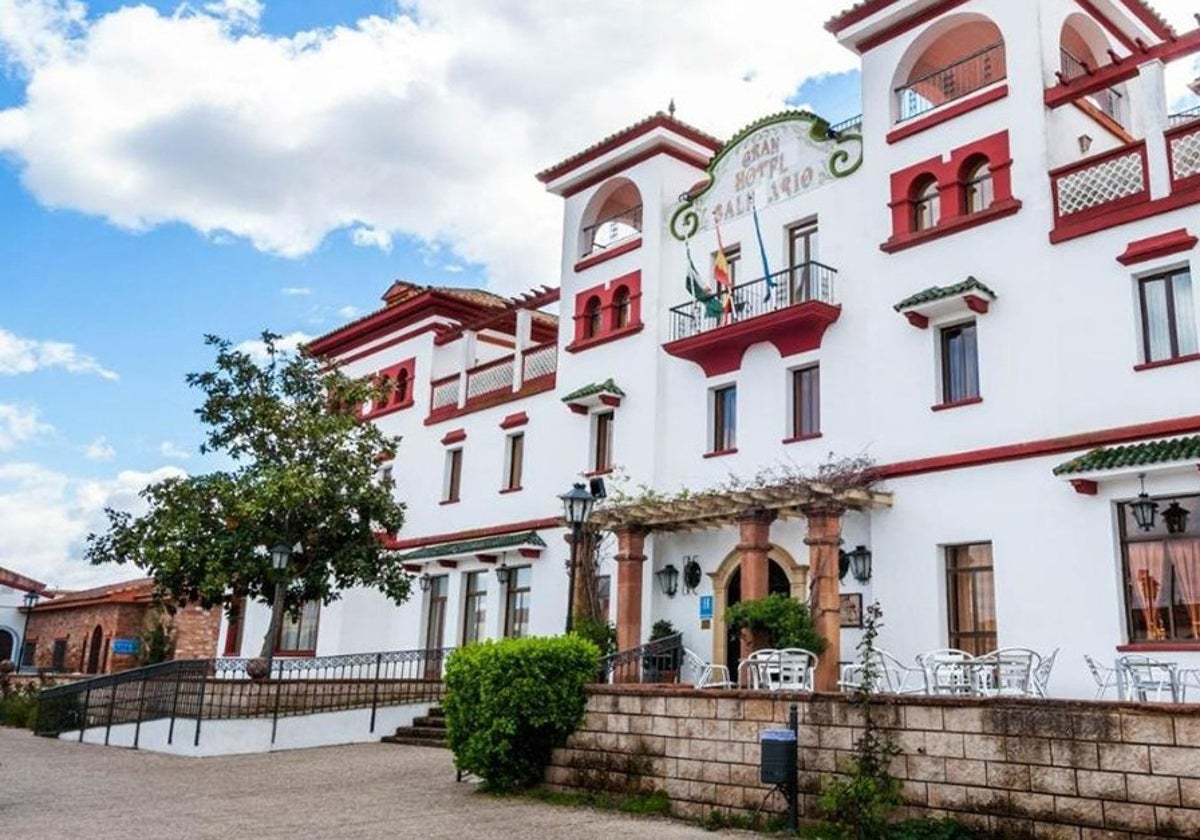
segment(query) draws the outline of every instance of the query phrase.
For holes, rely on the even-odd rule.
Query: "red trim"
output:
[[[588,471],[583,474],[586,478],[599,477],[609,475],[613,472],[613,468],[611,467],[605,469]]]
[[[1152,32],[1160,38],[1167,39],[1173,38],[1175,34],[1170,26],[1164,24],[1156,15],[1151,12],[1141,0],[1121,0],[1122,4]]]
[[[27,592],[32,592],[41,594],[47,587],[44,583],[4,568],[0,568],[0,586],[5,586],[10,588],[17,589]]]
[[[972,398],[938,404],[931,407],[932,411],[938,412],[978,404],[984,402],[981,396]]]
[[[1191,250],[1200,240],[1184,227],[1170,232],[1130,242],[1124,252],[1115,259],[1125,266]]]
[[[706,453],[702,456],[706,459],[726,456],[735,454],[739,451],[735,446],[734,448],[723,450],[719,450]]]
[[[388,396],[388,403],[382,407],[359,415],[363,419],[376,419],[411,407],[415,404],[416,380],[416,361],[415,357],[379,370],[374,375],[376,381],[386,378],[392,384],[393,390]],[[403,371],[405,384],[404,399],[398,402],[394,401],[396,395],[394,387],[399,382]]]
[[[498,525],[405,539],[396,539],[389,536],[383,537],[385,547],[394,550],[425,547],[429,545],[495,536],[501,536],[513,533],[559,527],[561,521],[557,516],[502,524]],[[417,571],[422,567],[416,566]]]
[[[919,329],[926,329],[929,325],[929,318],[913,310],[910,310],[903,313],[908,322],[913,326]]]
[[[973,450],[951,454],[898,462],[880,467],[880,478],[895,478],[1045,456],[1172,435],[1200,432],[1200,414],[1173,419],[1087,432],[1071,435]]]
[[[978,314],[984,314],[988,313],[990,306],[990,302],[986,299],[980,296],[973,294],[967,294],[962,297],[963,302],[968,309]]]
[[[681,151],[663,142],[651,147],[645,151],[625,160],[616,161],[582,181],[564,190],[561,194],[563,198],[569,198],[620,173],[661,154],[675,159],[701,170],[707,169],[709,158]]]
[[[1172,193],[1200,185],[1200,172],[1184,178],[1177,178],[1175,170],[1175,162],[1171,147],[1172,140],[1187,135],[1200,135],[1200,122],[1193,121],[1168,130],[1164,133]]]
[[[1049,239],[1052,244],[1057,244],[1097,232],[1186,207],[1200,202],[1200,188],[1193,188],[1173,193],[1165,197],[1130,206],[1115,204],[1106,206],[1118,208],[1113,211],[1096,216],[1090,215],[1081,223],[1071,223],[1058,226],[1050,233]]]
[[[871,50],[901,35],[927,23],[953,9],[965,4],[969,0],[943,0],[943,1],[893,26],[874,36],[867,38],[855,45],[855,50],[861,54]]]
[[[821,432],[811,434],[791,437],[783,439],[781,442],[785,445],[807,441],[818,439],[824,436]]]
[[[529,420],[527,413],[523,411],[506,416],[499,425],[501,429],[506,430],[527,424]]]
[[[1110,134],[1123,145],[1127,145],[1137,142],[1135,138],[1125,130],[1123,126],[1086,99],[1078,99],[1072,103],[1076,108],[1093,120],[1097,125]]]
[[[1121,208],[1146,202],[1149,197],[1150,182],[1146,142],[1143,141],[1109,150],[1052,170],[1047,174],[1051,181],[1053,205],[1056,226],[1074,223],[1075,220],[1092,218],[1098,215],[1105,215]],[[1143,187],[1141,191],[1094,207],[1072,213],[1065,217],[1059,214],[1059,184],[1061,180],[1082,171],[1091,169],[1115,159],[1125,157],[1131,154],[1137,154],[1143,170]]]
[[[600,394],[598,397],[600,403],[606,406],[615,408],[621,406],[621,398],[611,394]]]
[[[475,556],[477,561],[482,563],[495,564],[498,560],[498,555],[492,554],[476,554]]]
[[[458,564],[458,561],[453,559],[439,559],[436,561],[438,566],[451,569],[457,568]]]
[[[569,410],[578,415],[585,415],[589,414],[589,409],[587,405],[575,403],[567,403]]]
[[[836,34],[856,24],[895,3],[900,0],[865,0],[840,14],[836,15],[825,23],[825,29],[831,33]]]
[[[571,353],[577,353],[639,333],[644,329],[644,324],[638,323],[616,330],[601,334],[594,338],[574,341],[566,346],[564,350]]]
[[[901,125],[889,132],[886,137],[887,144],[892,144],[929,129],[1008,96],[1009,90],[1007,82],[987,91],[958,101],[942,110]]]
[[[410,563],[401,564],[402,569],[410,574],[414,574],[422,572],[424,567],[420,564]]]
[[[1116,651],[1121,652],[1185,652],[1200,653],[1200,643],[1194,642],[1135,642],[1116,646]]]
[[[642,239],[640,235],[635,238],[605,251],[582,258],[574,264],[574,271],[579,272],[638,249],[642,246]]]
[[[1019,199],[1009,199],[1005,201],[997,201],[988,209],[968,215],[945,219],[936,227],[928,230],[894,236],[886,242],[880,245],[880,249],[887,253],[893,253],[935,240],[1003,218],[1013,215],[1019,211],[1023,205]]]
[[[439,505],[443,506],[448,505],[455,504],[459,503],[460,499],[456,498],[457,499],[448,499],[440,501]]]
[[[1178,357],[1135,365],[1133,369],[1138,372],[1142,371],[1149,370],[1197,361],[1200,361],[1200,354],[1191,354]]]
[[[442,445],[449,445],[463,441],[468,437],[465,429],[460,428],[447,432],[440,441]]]
[[[594,147],[544,170],[536,175],[537,179],[543,183],[549,183],[621,146],[658,128],[666,128],[682,137],[709,148],[714,152],[721,148],[720,142],[687,125],[664,114],[659,113],[639,124],[631,127],[598,144]]]
[[[1075,491],[1080,494],[1094,496],[1098,494],[1098,482],[1093,480],[1085,479],[1071,479],[1070,482]]]
[[[516,486],[518,487],[505,488],[498,491],[501,495],[514,493],[519,492],[523,489],[521,486]]]
[[[1132,56],[1122,59],[1120,63],[1107,64],[1088,76],[1082,76],[1047,89],[1044,94],[1045,105],[1053,109],[1133,78],[1139,74],[1139,65],[1159,58],[1165,64],[1200,50],[1200,27],[1183,35],[1156,45],[1143,52],[1136,48]]]
[[[542,556],[542,550],[539,548],[518,548],[516,553],[528,560],[535,560]]]
[[[457,405],[444,407],[430,414],[424,421],[424,425],[429,426],[487,409],[510,402],[519,400],[554,389],[556,382],[556,375],[552,373],[535,379],[527,380],[519,391],[499,390],[468,401],[461,409]]]
[[[565,349],[571,353],[642,330],[641,305],[641,270],[636,270],[577,292],[574,299],[574,339]],[[617,312],[616,297],[622,289],[628,297],[628,321],[624,326],[616,327]],[[586,335],[590,325],[589,305],[593,303],[597,304],[600,323],[598,331],[593,335]]]
[[[1077,4],[1088,14],[1092,17],[1127,49],[1135,55],[1140,52],[1136,43],[1106,15],[1089,0],[1076,0]]]
[[[317,357],[330,357],[354,348],[371,340],[380,338],[415,321],[435,316],[441,316],[461,320],[477,318],[488,313],[488,308],[448,293],[432,289],[425,289],[407,300],[387,307],[337,330],[315,339],[306,346],[306,351]]]

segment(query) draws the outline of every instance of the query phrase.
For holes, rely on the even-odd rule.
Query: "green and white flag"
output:
[[[688,262],[688,266],[685,284],[686,289],[693,298],[704,306],[705,314],[714,318],[720,317],[722,313],[722,305],[716,292],[706,287],[698,270],[694,264],[690,250],[690,241],[685,243]]]

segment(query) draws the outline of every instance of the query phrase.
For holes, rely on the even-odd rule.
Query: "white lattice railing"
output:
[[[498,391],[512,389],[513,381],[514,361],[512,357],[477,368],[468,371],[467,382],[467,400]]]
[[[454,377],[437,381],[432,384],[432,396],[431,409],[436,410],[442,408],[457,406],[459,393],[459,377]]]
[[[1146,165],[1146,152],[1143,144],[1128,149],[1107,153],[1099,159],[1084,162],[1056,172],[1053,176],[1057,218],[1062,219],[1081,212],[1098,208],[1117,201],[1137,196],[1147,192]]]
[[[1189,131],[1173,135],[1168,138],[1172,181],[1177,182],[1200,174],[1200,125],[1196,125]]]
[[[556,373],[557,355],[557,342],[552,342],[525,351],[523,361],[523,381],[527,381]]]

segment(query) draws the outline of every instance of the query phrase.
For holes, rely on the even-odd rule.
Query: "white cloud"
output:
[[[352,243],[359,247],[374,247],[389,254],[393,246],[393,239],[390,233],[380,229],[365,227],[355,227],[351,233]]]
[[[142,572],[132,567],[90,567],[81,560],[86,534],[106,529],[105,506],[141,513],[145,508],[136,494],[148,484],[173,475],[185,475],[181,470],[167,466],[151,472],[123,471],[112,478],[103,480],[81,480],[32,463],[0,463],[0,565],[60,587],[77,588],[140,576]]]
[[[89,374],[113,381],[118,380],[118,374],[105,368],[93,357],[79,352],[73,344],[56,341],[46,341],[22,338],[0,327],[0,375],[7,374],[11,375],[29,373],[42,369],[59,367],[72,373]]]
[[[182,460],[190,458],[192,453],[186,449],[170,441],[163,441],[159,447],[159,454],[166,458],[171,459]]]
[[[312,289],[305,287],[286,287],[281,289],[281,293],[285,296],[295,297],[300,296],[310,296],[312,293]]]
[[[337,310],[337,315],[344,319],[352,319],[357,317],[361,314],[361,310],[357,307],[352,305],[348,305],[342,307]]]
[[[224,20],[233,28],[255,30],[265,7],[260,0],[215,0],[215,2],[204,3],[203,10],[213,16]]]
[[[0,451],[10,450],[20,444],[26,443],[53,432],[53,427],[41,422],[37,409],[30,406],[0,403]]]
[[[110,461],[114,459],[116,455],[116,450],[106,438],[105,436],[100,436],[90,443],[84,450],[85,457],[90,460],[99,461]]]
[[[269,357],[265,343],[260,338],[241,342],[234,346],[235,350],[248,354],[255,363],[261,365],[269,362]],[[312,340],[314,336],[298,331],[280,337],[275,344],[277,351],[286,352],[294,352],[299,346]]]

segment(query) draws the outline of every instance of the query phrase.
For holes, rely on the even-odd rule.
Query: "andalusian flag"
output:
[[[725,256],[719,226],[714,219],[714,225],[718,242],[718,249],[714,262],[713,274],[721,296],[721,308],[724,322],[728,323],[732,318],[733,305],[732,298],[732,282],[729,265]]]
[[[686,289],[698,303],[703,304],[706,316],[714,318],[720,317],[722,309],[716,293],[705,285],[698,270],[695,265],[690,250],[690,242],[686,242],[685,247],[687,252],[688,266],[685,284]]]

